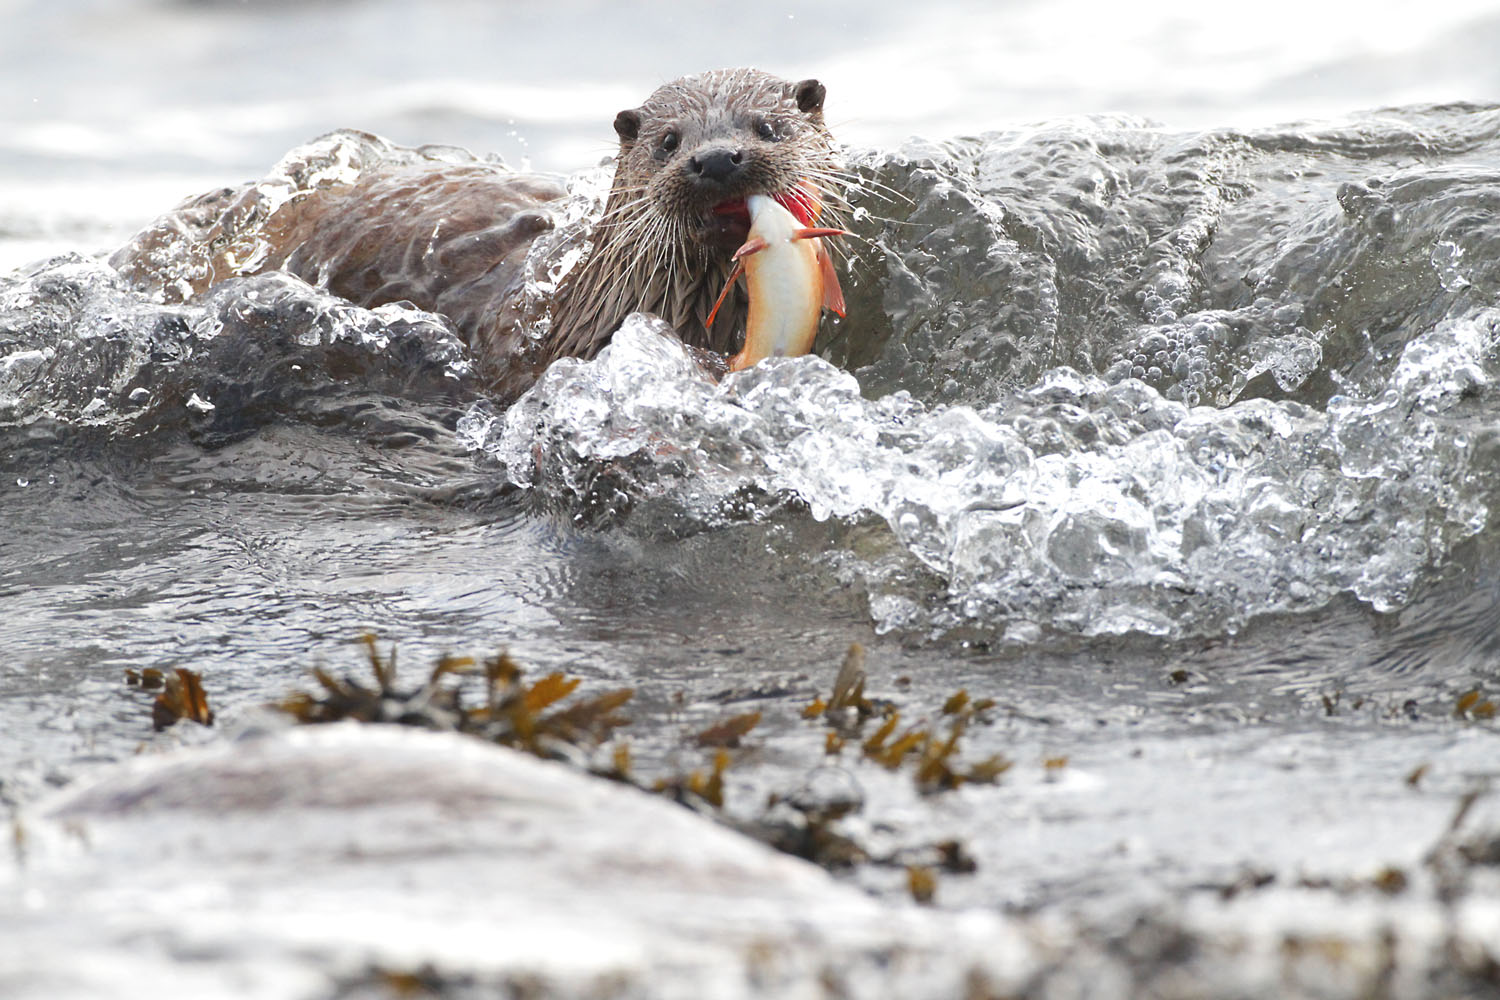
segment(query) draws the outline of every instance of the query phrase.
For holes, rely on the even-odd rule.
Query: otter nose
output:
[[[739,149],[714,148],[695,155],[690,159],[690,169],[705,180],[716,181],[725,180],[739,170],[743,157],[743,151]]]

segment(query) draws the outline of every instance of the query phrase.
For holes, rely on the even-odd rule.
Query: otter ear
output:
[[[614,121],[614,128],[623,142],[631,142],[638,138],[641,121],[640,110],[630,109],[619,112]]]
[[[818,112],[822,110],[826,89],[817,79],[806,79],[795,85],[795,95],[798,108],[802,111],[807,113]]]

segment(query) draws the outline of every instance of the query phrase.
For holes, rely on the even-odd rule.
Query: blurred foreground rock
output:
[[[130,762],[43,802],[17,823],[17,846],[0,871],[0,994],[8,998],[126,997],[306,997],[368,995],[496,995],[617,997],[958,997],[981,968],[1018,971],[1026,949],[998,915],[951,914],[882,902],[664,800],[465,737],[385,727],[337,725],[281,733]]]

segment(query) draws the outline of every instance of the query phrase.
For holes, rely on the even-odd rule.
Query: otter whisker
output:
[[[741,337],[749,297],[733,288],[712,331],[704,325],[710,307],[732,271],[731,257],[750,225],[740,205],[748,195],[785,192],[799,185],[811,188],[830,219],[844,226],[852,212],[843,193],[853,175],[840,160],[822,118],[823,88],[815,80],[794,84],[744,68],[681,79],[659,89],[641,107],[620,113],[615,124],[621,140],[611,192],[594,225],[586,258],[563,278],[552,305],[546,360],[566,354],[592,355],[605,344],[628,312],[652,311],[673,325],[687,343],[727,352]],[[773,117],[784,132],[772,141],[752,130],[747,123]]]
[[[914,204],[911,198],[898,190],[872,178],[864,177],[849,168],[834,169],[830,168],[816,168],[812,175],[827,182],[836,190],[843,190],[845,202],[849,193],[854,193],[886,201],[910,205]]]

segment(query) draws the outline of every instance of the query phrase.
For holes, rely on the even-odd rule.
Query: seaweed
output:
[[[585,996],[593,1000],[621,1000],[642,996],[641,987],[628,974],[608,972],[597,975],[580,987],[555,981],[543,972],[524,970],[495,970],[487,972],[448,970],[428,961],[414,967],[391,966],[373,963],[352,972],[340,974],[334,978],[327,1000],[371,1000],[376,997],[392,1000],[439,998],[443,1000],[535,1000],[563,996]]]
[[[941,710],[943,715],[955,715],[961,713],[969,703],[969,697],[966,689],[960,689],[946,700]]]
[[[833,789],[827,782],[810,781],[788,796],[773,794],[768,799],[765,812],[756,820],[734,824],[743,832],[783,852],[802,858],[829,870],[845,869],[872,861],[867,851],[853,839],[836,829],[839,821],[863,807],[863,796],[849,783]],[[848,777],[834,770],[815,772]]]
[[[165,675],[159,668],[145,668],[140,671],[129,669],[125,670],[126,685],[139,687],[145,690],[160,690],[164,685]]]
[[[1475,805],[1491,792],[1487,782],[1472,787],[1459,797],[1447,827],[1425,854],[1423,864],[1433,874],[1437,900],[1449,905],[1470,893],[1472,870],[1477,867],[1500,864],[1500,834],[1480,831],[1463,838],[1461,831]]]
[[[709,771],[695,770],[657,781],[648,789],[691,808],[702,802],[716,811],[724,808],[723,777],[731,762],[730,756],[726,750],[720,749],[715,753]]]
[[[1405,871],[1394,866],[1385,866],[1370,879],[1371,886],[1387,895],[1397,895],[1405,891],[1409,884],[1409,879]]]
[[[818,696],[799,713],[804,720],[821,720],[828,728],[824,738],[824,756],[839,757],[847,746],[858,745],[860,757],[893,771],[909,767],[919,793],[926,795],[953,789],[965,783],[993,783],[1013,764],[999,753],[971,765],[959,764],[959,743],[971,724],[996,705],[992,698],[974,699],[962,688],[943,701],[938,713],[939,722],[902,727],[902,714],[893,702],[872,698],[866,694],[865,649],[854,642],[845,654],[828,697]],[[798,795],[783,799],[772,795],[766,815],[748,832],[782,850],[833,870],[864,863],[905,869],[910,891],[919,902],[931,902],[936,889],[936,871],[964,874],[977,870],[975,861],[958,841],[950,840],[925,848],[907,849],[877,858],[835,828],[839,820],[863,807],[859,796],[825,797]],[[880,719],[872,732],[865,733],[866,723]]]
[[[602,775],[621,782],[631,782],[632,756],[629,743],[623,740],[616,744],[611,754],[611,768]]]
[[[1350,876],[1334,877],[1303,874],[1293,883],[1297,888],[1332,891],[1345,896],[1373,890],[1387,896],[1396,896],[1406,891],[1410,884],[1410,878],[1404,869],[1388,864],[1369,876]]]
[[[930,867],[916,865],[909,865],[906,869],[908,890],[913,899],[920,904],[931,905],[934,901],[937,885],[936,875]]]
[[[373,635],[360,638],[367,652],[373,684],[350,676],[336,677],[320,667],[310,671],[321,690],[314,693],[297,691],[274,707],[303,723],[316,724],[350,719],[371,723],[392,723],[466,734],[544,758],[577,761],[574,750],[600,747],[631,721],[620,712],[634,694],[634,688],[621,688],[586,697],[577,694],[582,680],[556,671],[527,684],[523,669],[504,651],[477,664],[473,657],[440,657],[421,686],[407,689],[398,686],[395,649],[382,658]],[[580,765],[589,773],[664,796],[698,811],[720,811],[724,805],[724,774],[733,761],[724,746],[733,746],[760,721],[760,712],[730,718],[697,734],[699,745],[718,748],[708,767],[648,782],[635,776],[629,743],[616,742],[605,765]],[[483,703],[465,704],[463,679],[476,674],[483,677]]]
[[[972,699],[964,688],[955,692],[941,705],[940,714],[948,720],[947,733],[940,733],[936,726],[911,726],[897,736],[902,714],[890,702],[877,702],[865,696],[864,648],[857,643],[851,645],[839,669],[830,699],[817,698],[802,710],[803,719],[823,718],[833,729],[825,739],[825,754],[837,755],[848,740],[858,735],[867,720],[882,714],[883,720],[875,731],[859,743],[863,756],[894,772],[911,760],[918,789],[925,794],[954,789],[967,782],[992,783],[1013,764],[1002,755],[995,755],[965,768],[956,763],[960,740],[973,720],[996,706],[994,699]]]
[[[441,656],[421,686],[405,690],[398,687],[395,648],[383,659],[371,634],[360,638],[367,651],[374,682],[373,686],[348,676],[336,677],[319,667],[310,672],[322,690],[316,693],[296,692],[273,707],[304,723],[324,723],[351,719],[460,732],[547,758],[565,756],[566,747],[596,746],[606,741],[616,729],[630,722],[619,710],[633,697],[634,689],[624,688],[570,701],[582,680],[553,672],[527,685],[521,667],[504,651],[478,664],[470,657]],[[471,707],[464,705],[462,678],[478,672],[484,677],[484,703]]]
[[[1231,882],[1199,886],[1217,892],[1220,899],[1227,902],[1248,891],[1258,890],[1276,883],[1277,877],[1275,873],[1245,865]]]
[[[737,748],[742,738],[750,732],[761,720],[761,713],[757,711],[734,716],[719,722],[699,732],[694,739],[699,747],[718,747]]]
[[[127,669],[125,675],[127,685],[145,690],[160,690],[152,705],[153,728],[160,733],[184,718],[208,727],[214,722],[214,713],[210,707],[200,674],[184,668],[175,668],[170,671],[163,671],[156,668],[148,668],[138,671]]]
[[[1456,701],[1453,714],[1455,718],[1469,720],[1488,720],[1494,718],[1497,710],[1493,702],[1484,698],[1480,689],[1475,688],[1460,696]]]
[[[851,710],[861,719],[875,714],[877,707],[864,694],[866,680],[865,665],[866,654],[863,645],[851,642],[835,679],[825,714]]]
[[[803,709],[801,714],[804,719],[824,718],[831,724],[841,728],[856,728],[865,720],[879,714],[887,714],[892,706],[888,703],[876,703],[865,696],[866,675],[864,666],[866,655],[864,647],[856,641],[850,645],[835,676],[831,696],[826,700],[818,696]]]
[[[836,825],[864,805],[861,794],[842,788],[831,795],[807,788],[786,796],[771,794],[762,813],[748,820],[725,812],[726,774],[736,759],[731,753],[763,719],[759,711],[728,717],[686,737],[692,744],[713,751],[706,765],[652,780],[636,775],[630,743],[617,740],[604,763],[590,763],[575,751],[600,747],[630,720],[619,713],[635,692],[628,687],[586,697],[579,695],[581,680],[556,671],[528,684],[519,665],[504,652],[478,663],[470,657],[441,657],[422,684],[407,689],[398,683],[395,649],[382,657],[373,635],[360,637],[368,658],[370,681],[314,668],[315,692],[297,691],[273,707],[309,724],[346,720],[399,724],[464,733],[542,757],[567,760],[591,774],[662,796],[725,824],[776,849],[835,871],[866,863],[908,869],[917,898],[933,899],[937,871],[964,873],[975,871],[974,860],[956,840],[876,858]],[[994,779],[1011,765],[998,755],[966,768],[956,764],[959,741],[972,719],[995,704],[989,699],[972,700],[962,689],[946,700],[940,711],[948,730],[940,735],[934,727],[913,727],[897,736],[901,716],[892,704],[865,696],[864,649],[855,643],[843,659],[829,700],[818,699],[803,715],[829,723],[824,749],[831,755],[840,753],[848,741],[858,741],[866,757],[893,769],[911,763],[919,790],[925,793]],[[482,676],[483,699],[472,705],[465,702],[466,680]],[[883,722],[870,736],[859,738],[865,721],[881,715]]]

